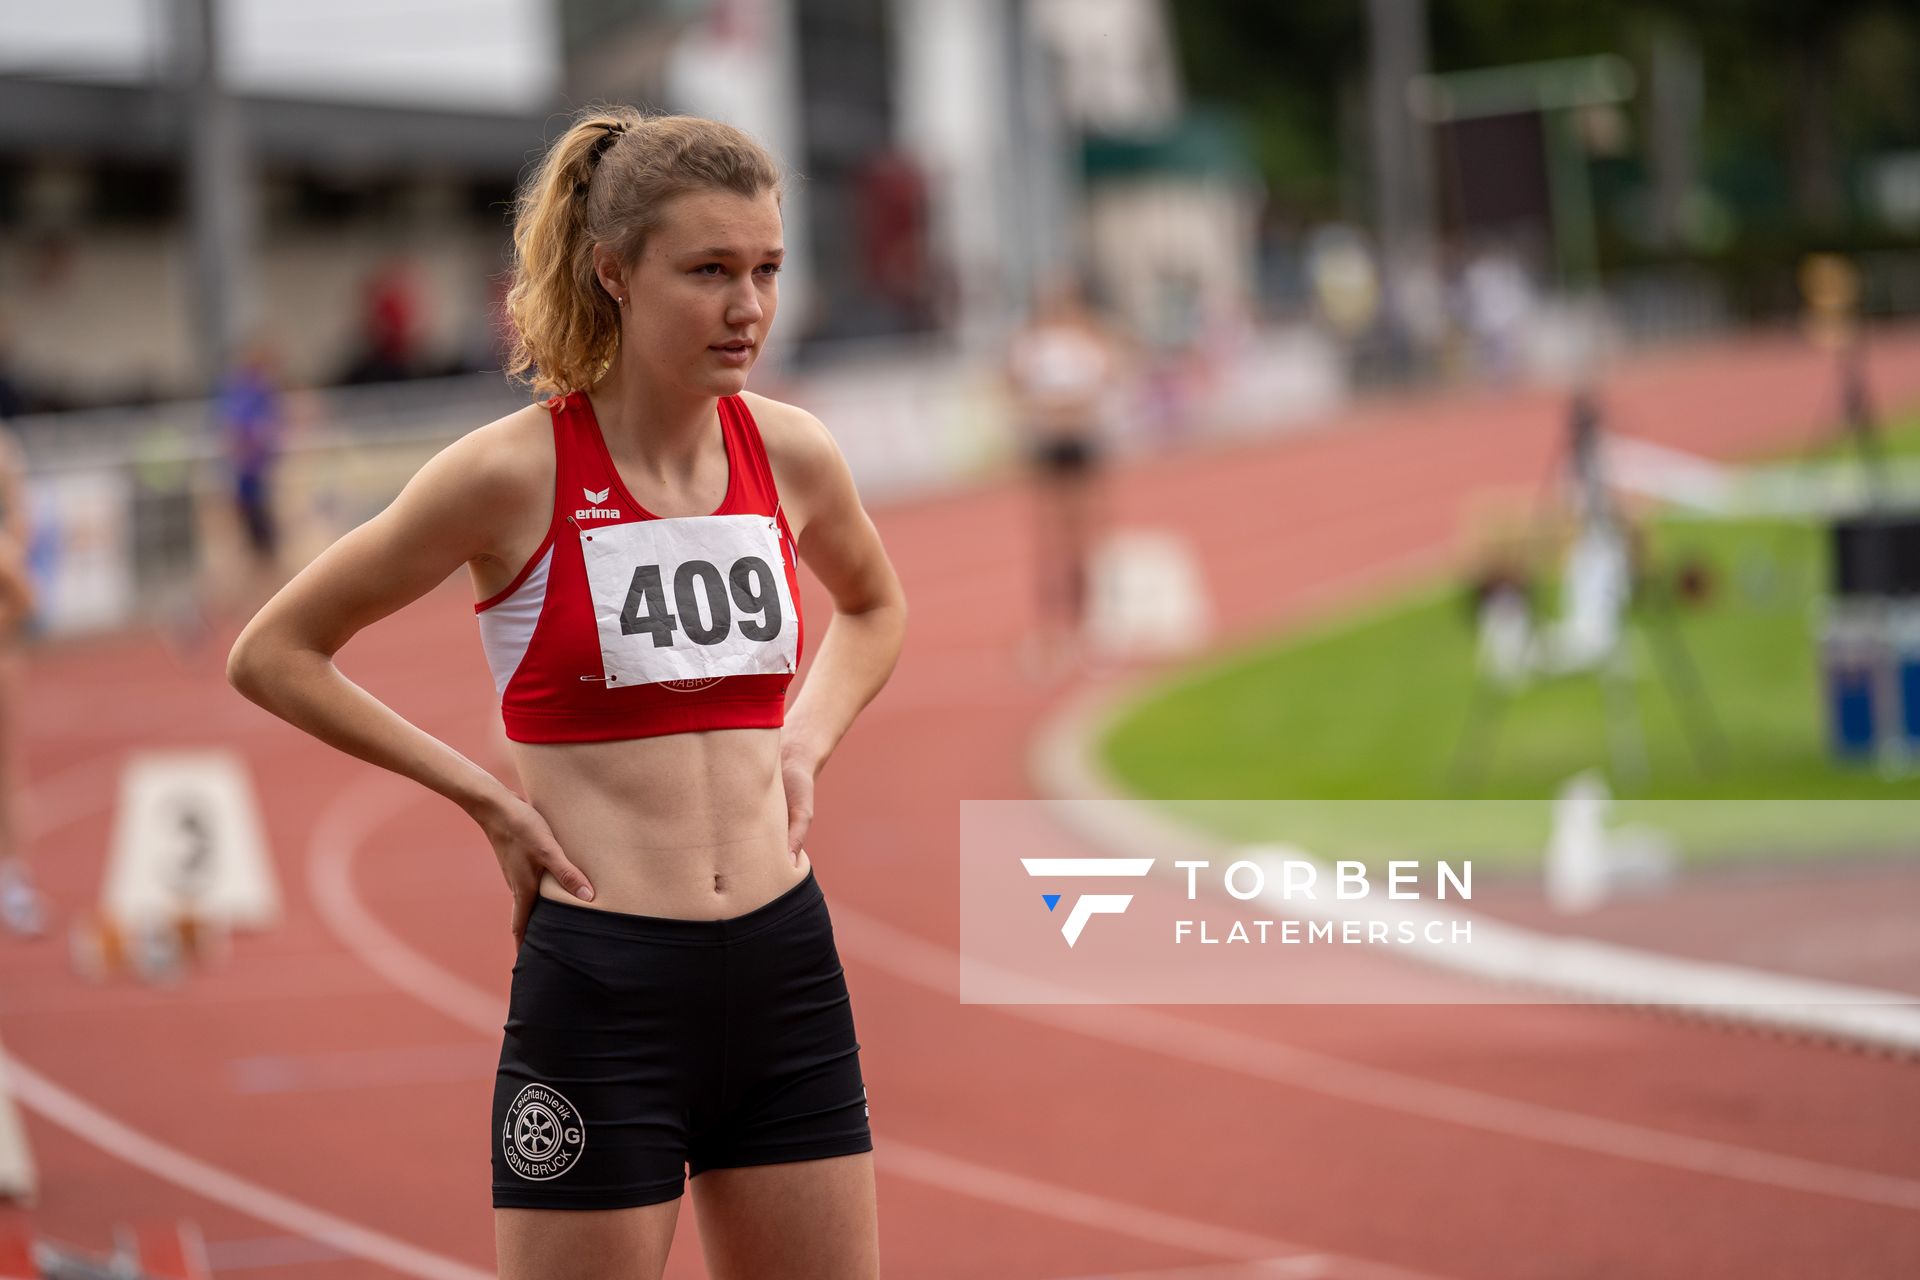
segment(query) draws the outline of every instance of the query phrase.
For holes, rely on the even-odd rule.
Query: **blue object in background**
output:
[[[1899,683],[1902,731],[1910,747],[1920,747],[1920,652],[1909,651],[1899,654]]]
[[[1834,664],[1828,667],[1829,710],[1832,748],[1837,755],[1850,758],[1860,758],[1872,755],[1875,744],[1872,671],[1870,667]]]

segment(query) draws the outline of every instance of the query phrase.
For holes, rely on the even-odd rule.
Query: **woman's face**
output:
[[[739,393],[762,350],[777,308],[777,275],[784,251],[780,211],[771,192],[750,198],[730,192],[700,191],[674,197],[626,277],[627,304],[623,307],[623,360],[653,384],[704,396],[724,396]],[[601,277],[619,297],[619,280],[602,269]]]

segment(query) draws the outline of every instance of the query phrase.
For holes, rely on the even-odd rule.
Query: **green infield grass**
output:
[[[1289,840],[1330,856],[1406,857],[1458,852],[1520,865],[1537,859],[1549,825],[1548,799],[1577,773],[1598,768],[1617,798],[1616,819],[1649,823],[1674,836],[1685,860],[1898,848],[1905,833],[1920,832],[1920,773],[1888,779],[1871,767],[1838,763],[1830,754],[1818,646],[1827,571],[1826,534],[1810,522],[1710,520],[1665,513],[1645,523],[1654,578],[1669,582],[1682,562],[1705,565],[1710,588],[1701,603],[1636,604],[1629,627],[1631,715],[1608,715],[1603,683],[1587,674],[1543,680],[1501,701],[1473,743],[1463,745],[1478,693],[1472,610],[1464,583],[1446,583],[1229,654],[1180,674],[1123,710],[1096,747],[1104,765],[1122,786],[1234,840]],[[1626,727],[1643,746],[1645,774],[1622,773],[1608,735]],[[1691,669],[1711,714],[1686,716],[1675,698]],[[1902,453],[1920,447],[1919,414],[1888,434]],[[1540,596],[1549,618],[1558,612],[1558,585],[1548,583]]]

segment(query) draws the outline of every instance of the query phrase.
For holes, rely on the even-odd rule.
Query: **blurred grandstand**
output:
[[[793,163],[784,312],[762,381],[805,387],[876,495],[947,487],[998,465],[1014,448],[996,372],[1001,346],[1044,270],[1072,263],[1145,351],[1110,429],[1121,447],[1162,447],[1321,413],[1354,387],[1385,381],[1571,374],[1607,342],[1665,339],[1792,311],[1795,244],[1811,235],[1860,250],[1868,315],[1920,310],[1914,153],[1886,145],[1899,110],[1875,110],[1888,54],[1835,93],[1835,152],[1788,147],[1792,168],[1752,182],[1754,129],[1725,111],[1774,107],[1745,80],[1707,97],[1707,62],[1730,38],[1713,22],[1553,12],[1538,39],[1490,31],[1469,4],[1376,3],[1309,7],[1084,0],[948,5],[919,0],[500,0],[460,8],[461,42],[444,43],[445,6],[363,4],[305,16],[271,6],[177,0],[164,6],[94,3],[49,19],[10,13],[0,55],[0,380],[42,493],[39,560],[58,629],[118,624],[236,536],[220,523],[218,384],[243,347],[267,349],[286,387],[372,386],[309,397],[282,486],[295,556],[373,510],[432,446],[516,403],[499,378],[499,299],[513,183],[568,107],[601,96],[720,116],[758,132]],[[1874,32],[1914,44],[1911,23],[1788,6],[1850,72]],[[1858,200],[1835,203],[1807,166],[1861,175]],[[1273,51],[1288,88],[1263,99],[1255,62]],[[1825,221],[1795,223],[1779,206],[1788,186]],[[1308,146],[1286,141],[1317,120],[1331,131]],[[1522,60],[1525,48],[1605,56]],[[77,579],[67,547],[95,548]]]

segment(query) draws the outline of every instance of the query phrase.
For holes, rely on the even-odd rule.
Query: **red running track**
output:
[[[833,907],[854,996],[878,1149],[884,1259],[889,1277],[1250,1276],[1528,1278],[1920,1276],[1920,1068],[1906,1062],[1629,1011],[1566,1007],[995,1008],[955,1001],[958,801],[1026,796],[1025,743],[1064,691],[1030,685],[1012,655],[1031,598],[1021,494],[999,485],[878,515],[914,606],[907,656],[823,777],[811,850]],[[287,901],[285,924],[172,990],[81,981],[58,943],[0,942],[0,1027],[42,1176],[42,1204],[0,1222],[103,1250],[115,1221],[184,1215],[201,1223],[221,1276],[292,1280],[489,1274],[489,1081],[511,960],[505,896],[485,842],[451,806],[306,740],[225,690],[216,655],[182,673],[157,643],[128,638],[42,655],[24,709],[34,787],[32,856],[63,913],[97,893],[117,768],[135,748],[228,746],[251,763]],[[1560,404],[1544,392],[1479,392],[1374,401],[1282,438],[1126,467],[1116,489],[1127,522],[1181,527],[1202,551],[1229,636],[1293,621],[1433,570],[1455,556],[1462,517],[1490,486],[1536,489],[1559,432]],[[1723,457],[1802,443],[1833,402],[1830,368],[1787,338],[1758,338],[1629,361],[1609,391],[1615,428]],[[357,639],[340,658],[348,675],[475,758],[494,765],[487,678],[458,581]],[[1882,341],[1874,370],[1884,403],[1920,398],[1920,333]],[[702,1276],[689,1198],[668,1275]],[[1253,598],[1220,589],[1247,580],[1271,585]]]

